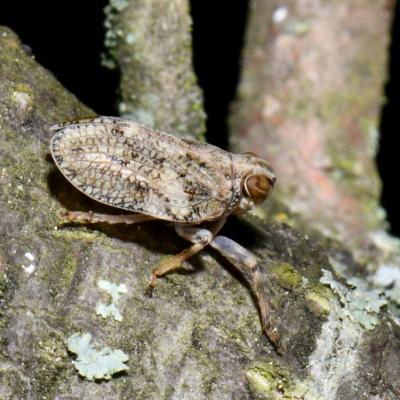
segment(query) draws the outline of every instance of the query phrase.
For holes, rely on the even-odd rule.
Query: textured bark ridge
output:
[[[94,115],[21,49],[20,41],[8,28],[0,28],[0,35],[0,302],[0,399],[209,399],[398,399],[400,395],[400,332],[389,313],[379,309],[384,305],[393,311],[388,294],[382,296],[362,279],[364,271],[338,243],[328,248],[283,224],[270,224],[256,216],[232,219],[223,232],[250,250],[259,258],[271,310],[271,321],[282,341],[285,352],[279,356],[262,331],[254,295],[246,270],[242,274],[218,255],[206,250],[177,272],[161,278],[152,298],[145,294],[151,269],[164,255],[175,254],[187,245],[166,224],[155,222],[134,226],[59,226],[59,210],[115,212],[86,198],[63,178],[49,157],[49,126],[57,122]],[[333,278],[336,270],[344,277],[354,276],[351,282]],[[88,361],[91,356],[96,360],[96,371]]]

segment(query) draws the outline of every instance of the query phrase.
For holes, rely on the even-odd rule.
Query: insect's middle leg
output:
[[[178,235],[186,240],[190,241],[193,245],[185,249],[180,253],[173,257],[168,259],[160,264],[153,270],[149,283],[150,288],[154,288],[157,284],[157,278],[178,267],[186,260],[200,251],[209,244],[211,243],[216,233],[221,229],[225,222],[225,219],[218,221],[208,229],[202,228],[197,226],[175,225],[175,229]]]

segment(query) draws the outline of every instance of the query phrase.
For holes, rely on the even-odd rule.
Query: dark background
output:
[[[71,0],[67,2],[15,1],[0,6],[0,25],[7,25],[16,32],[24,43],[29,46],[38,62],[53,72],[63,85],[100,115],[116,115],[116,89],[119,79],[117,71],[110,71],[100,65],[100,54],[103,50],[103,10],[107,0],[87,0],[81,1]],[[233,1],[229,2],[229,10],[216,8],[211,2],[192,0],[194,64],[200,85],[204,92],[205,106],[208,117],[207,125],[209,141],[222,147],[227,146],[227,129],[226,120],[229,105],[233,98],[239,77],[239,61],[244,32],[248,0]],[[398,1],[392,31],[392,43],[390,49],[389,79],[385,89],[387,102],[382,111],[380,150],[377,158],[379,170],[383,181],[382,204],[387,211],[392,233],[400,237],[400,195],[398,174],[400,173],[397,139],[400,134],[400,47],[400,6]]]

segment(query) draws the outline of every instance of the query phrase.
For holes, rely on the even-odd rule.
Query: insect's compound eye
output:
[[[265,175],[248,175],[244,182],[244,188],[246,195],[257,203],[262,201],[266,199],[274,184],[274,182]]]

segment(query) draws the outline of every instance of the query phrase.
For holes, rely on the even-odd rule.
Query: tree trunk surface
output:
[[[361,0],[340,2],[312,1],[273,1],[269,2],[254,0],[250,12],[247,35],[242,64],[242,76],[237,100],[232,113],[232,144],[234,149],[258,152],[275,166],[279,179],[274,198],[282,202],[288,211],[306,224],[359,249],[374,245],[371,233],[385,226],[384,213],[379,207],[380,185],[374,160],[377,148],[380,111],[383,104],[383,90],[386,74],[391,13],[385,8],[388,1]]]
[[[151,298],[146,293],[149,275],[162,256],[178,252],[188,246],[162,221],[130,226],[61,226],[59,210],[117,212],[85,197],[65,180],[49,157],[50,125],[95,114],[69,93],[52,76],[25,53],[17,36],[7,28],[0,28],[0,237],[0,399],[316,399],[331,400],[396,399],[400,397],[400,332],[396,300],[400,303],[399,242],[385,235],[378,205],[379,184],[367,138],[376,122],[384,70],[388,19],[380,2],[356,1],[344,8],[343,3],[307,2],[309,8],[288,5],[287,18],[277,17],[273,2],[254,2],[249,21],[240,95],[232,120],[235,148],[260,151],[277,166],[280,182],[274,202],[250,215],[230,220],[223,232],[258,256],[271,312],[270,320],[281,340],[283,352],[279,354],[263,332],[254,291],[249,274],[238,265],[233,266],[211,250],[205,250],[176,272],[161,279]],[[109,29],[121,23],[115,32],[114,55],[122,74],[122,111],[156,127],[182,134],[189,131],[199,138],[204,123],[200,92],[195,83],[191,64],[189,7],[182,1],[160,3],[154,2],[112,2],[108,11],[113,13]],[[92,348],[107,355],[116,349],[125,366],[116,373],[111,358],[105,358],[109,374],[100,379],[90,379],[91,363],[83,373],[70,338],[90,333]],[[336,34],[318,43],[336,47],[337,55],[330,61],[311,48],[311,34],[329,34],[324,24],[337,24]],[[349,87],[342,85],[344,71],[336,64],[340,58],[352,72],[354,62],[363,73],[348,72]],[[118,311],[105,319],[98,311],[112,303]],[[186,42],[186,50],[175,58],[161,49],[180,48]],[[339,192],[324,208],[325,190]],[[351,173],[343,165],[348,159],[360,165]],[[359,61],[349,46],[366,51]],[[374,251],[366,252],[364,246],[374,236]],[[152,42],[150,54],[143,46],[143,37]],[[355,242],[348,240],[350,231],[361,233]],[[160,65],[166,65],[166,82],[160,76]],[[330,94],[331,98],[326,109],[319,103]],[[114,287],[113,302],[104,287]],[[360,254],[369,256],[369,263],[360,263]],[[308,191],[308,203],[301,190],[303,182]],[[191,77],[189,86],[182,83],[182,76]],[[317,19],[320,7],[326,16]],[[283,74],[274,84],[270,78]],[[370,186],[361,177],[367,173]],[[170,97],[170,89],[180,96]],[[338,101],[334,95],[335,77]],[[378,20],[369,21],[373,12]],[[137,76],[149,76],[142,82]]]

